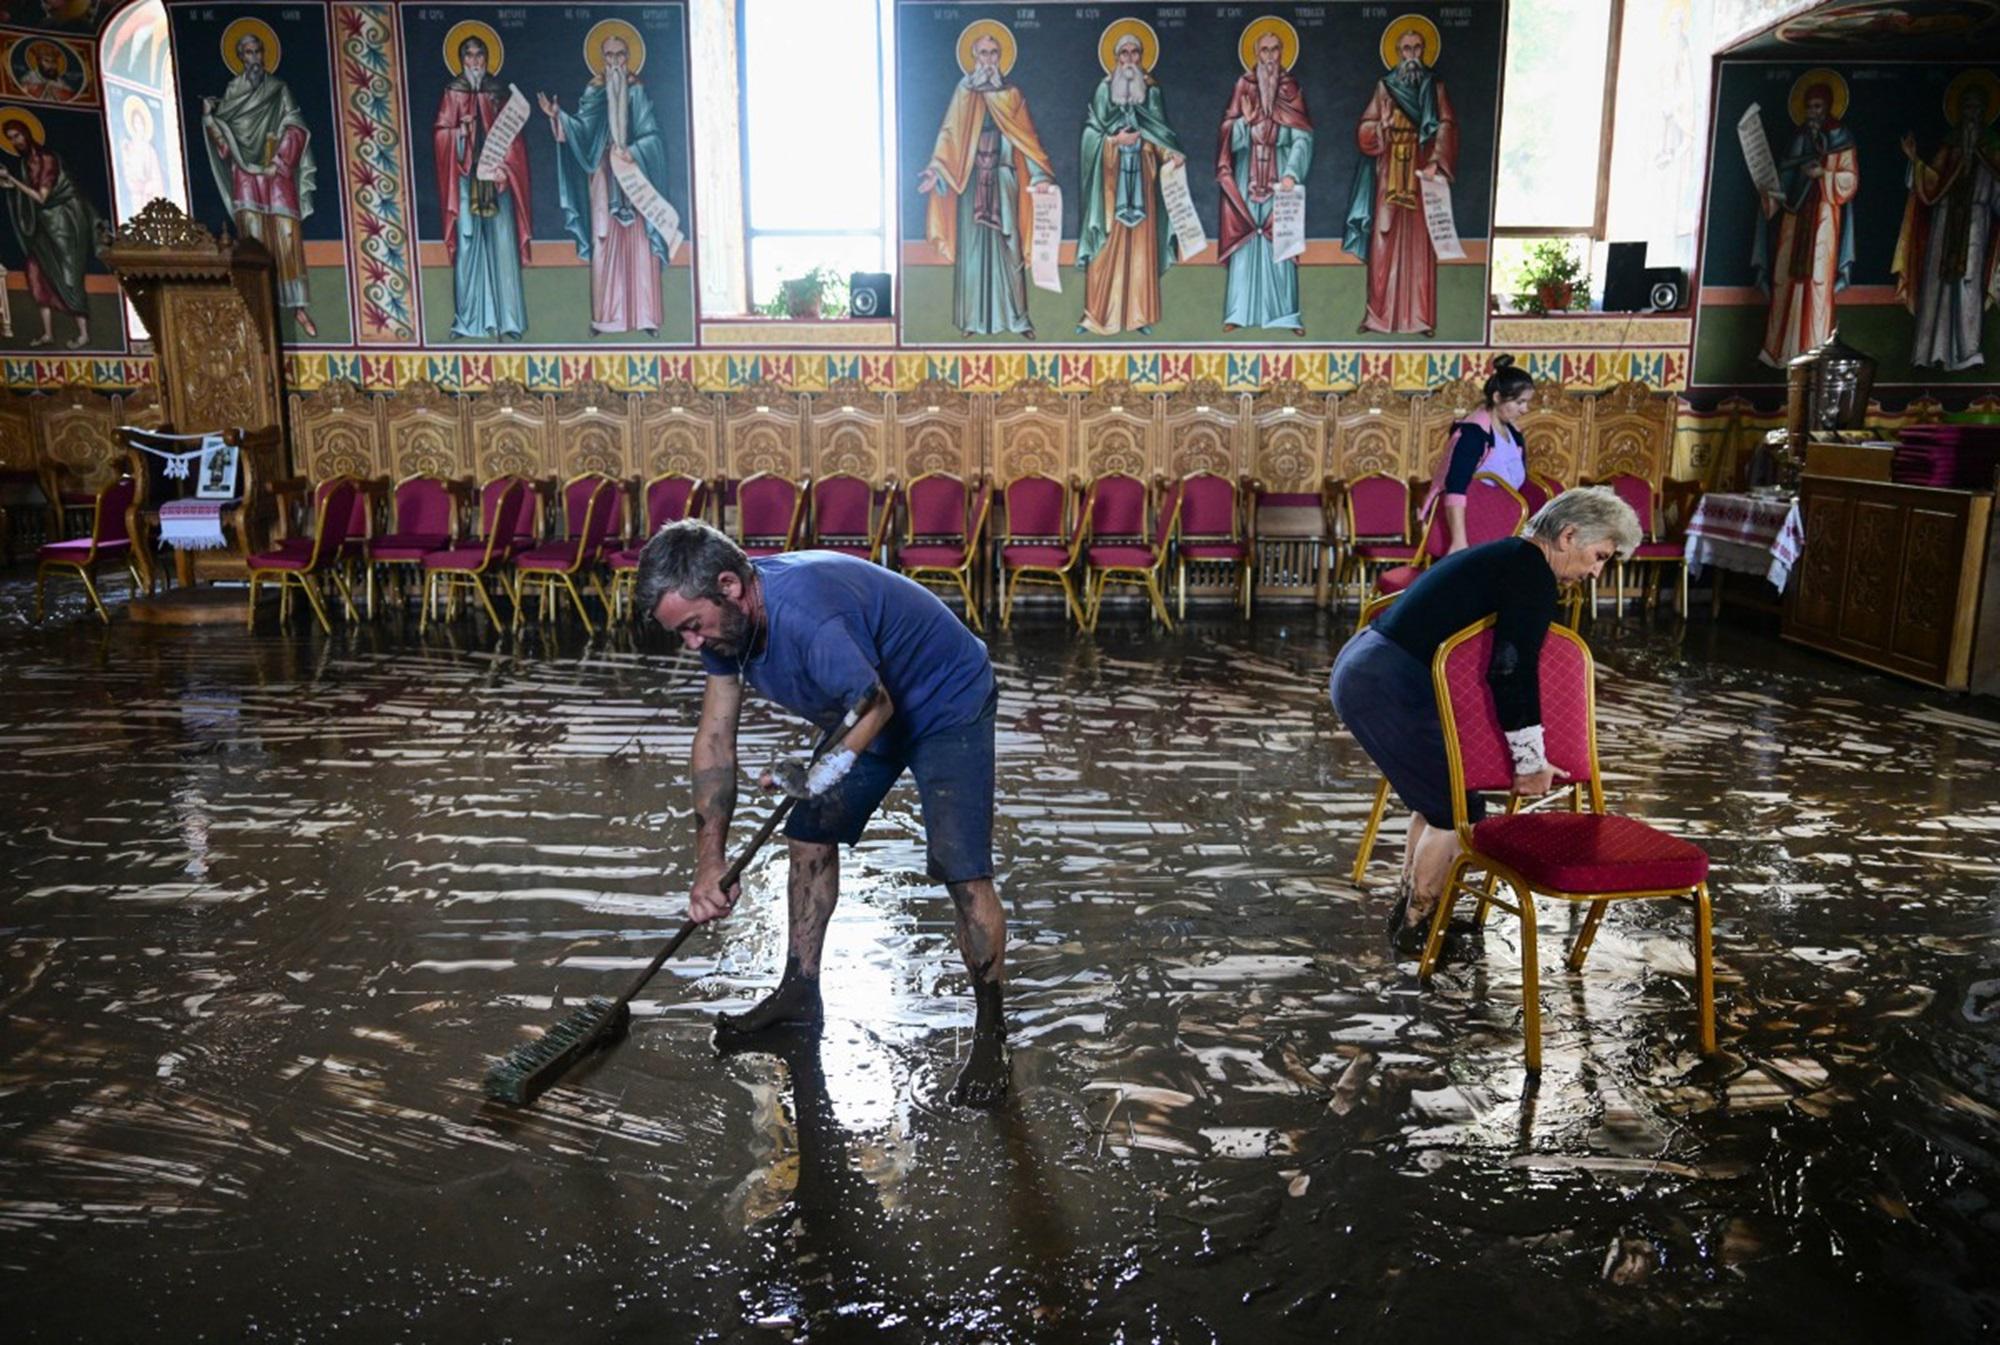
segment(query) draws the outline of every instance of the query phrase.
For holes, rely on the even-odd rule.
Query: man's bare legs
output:
[[[787,963],[780,984],[771,994],[743,1014],[721,1014],[718,1021],[724,1029],[740,1033],[756,1032],[779,1026],[817,1026],[824,1018],[818,976],[826,931],[838,899],[839,861],[837,845],[789,839],[788,906],[789,926]]]
[[[1009,1081],[1004,1049],[1003,997],[1005,946],[1005,916],[991,878],[946,884],[954,904],[958,944],[973,983],[976,1006],[975,1031],[971,1050],[957,1078],[951,1097],[954,1104],[975,1107],[995,1107],[1006,1097]]]

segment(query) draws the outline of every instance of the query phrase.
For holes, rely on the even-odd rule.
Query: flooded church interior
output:
[[[1985,1339],[2000,1331],[2000,0],[1303,0],[1005,4],[973,0],[32,0],[0,21],[0,1297],[9,1341],[1283,1341]]]

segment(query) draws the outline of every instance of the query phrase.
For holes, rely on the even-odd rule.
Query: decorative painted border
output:
[[[358,250],[359,340],[362,344],[413,343],[417,340],[417,255],[410,238],[407,204],[403,197],[404,154],[408,139],[395,82],[401,71],[396,33],[390,6],[378,3],[337,3],[330,7],[340,48],[335,64],[337,96],[342,107],[341,132],[346,152],[349,235]]]
[[[371,391],[392,391],[413,380],[428,379],[447,391],[478,392],[512,379],[535,391],[560,392],[592,379],[620,391],[647,391],[681,379],[713,393],[766,379],[794,391],[818,391],[847,378],[880,391],[904,390],[932,378],[969,392],[999,392],[1026,378],[1044,379],[1062,391],[1081,391],[1119,379],[1142,391],[1168,390],[1211,379],[1230,391],[1253,392],[1283,381],[1297,381],[1313,392],[1348,392],[1368,380],[1386,380],[1398,391],[1420,391],[1464,378],[1484,379],[1496,350],[1477,348],[1452,351],[1232,351],[928,353],[857,355],[820,353],[607,351],[535,353],[296,351],[285,356],[288,389],[308,392],[339,378]],[[1632,380],[1676,392],[1686,387],[1688,354],[1684,346],[1664,349],[1520,349],[1514,357],[1540,381],[1559,381],[1573,391],[1596,391]],[[0,361],[5,384],[20,391],[79,383],[105,390],[122,390],[153,381],[151,359],[51,358]]]

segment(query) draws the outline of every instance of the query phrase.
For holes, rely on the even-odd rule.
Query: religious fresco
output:
[[[0,42],[0,98],[64,105],[95,105],[101,100],[94,72],[97,63],[90,42],[36,34],[15,34]]]
[[[523,5],[423,5],[402,9],[416,227],[424,296],[425,344],[691,344],[695,335],[686,12],[680,4]]]
[[[1994,381],[1987,364],[2000,353],[2000,288],[1996,288],[1992,217],[2000,202],[2000,78],[1988,68],[1924,63],[1825,66],[1724,61],[1718,86],[1692,382],[1699,387],[1782,383],[1785,362],[1824,343],[1834,333],[1878,359],[1877,385]],[[1911,125],[1913,109],[1931,114]]]
[[[122,351],[125,347],[119,315],[119,288],[95,255],[99,230],[110,217],[111,199],[104,166],[102,121],[96,113],[67,108],[0,103],[0,195],[7,225],[0,229],[0,266],[4,266],[5,323],[0,323],[0,350]]]
[[[910,343],[1119,341],[1128,343],[1459,342],[1483,340],[1497,106],[1505,15],[1503,0],[1447,5],[967,5],[908,0],[898,6],[903,338]]]
[[[352,324],[341,206],[341,157],[333,108],[328,12],[324,4],[169,5],[191,215],[210,227],[261,241],[274,255],[282,334],[287,343],[345,344]]]
[[[95,32],[101,20],[120,4],[123,0],[0,0],[0,22],[12,27],[49,31],[88,34]]]

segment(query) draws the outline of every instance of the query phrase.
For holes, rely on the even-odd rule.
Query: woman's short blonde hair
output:
[[[1524,536],[1555,542],[1566,529],[1575,528],[1577,544],[1587,546],[1606,539],[1612,541],[1618,554],[1629,557],[1643,538],[1638,519],[1630,506],[1609,486],[1577,487],[1558,495],[1540,508],[1526,524]]]

